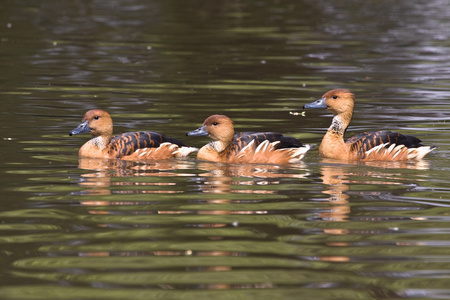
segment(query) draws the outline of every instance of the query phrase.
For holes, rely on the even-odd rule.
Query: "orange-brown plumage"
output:
[[[112,136],[113,130],[113,123],[111,117],[106,111],[97,109],[87,111],[80,124],[68,134],[71,135],[85,133],[90,133],[93,137],[80,148],[79,153],[79,157],[96,158],[107,158],[131,160],[151,160],[168,159],[178,157],[184,157],[198,149],[187,147],[181,142],[176,139],[154,132],[148,131],[130,132]]]
[[[335,89],[324,94],[321,99],[309,104],[304,105],[304,108],[325,108],[331,111],[334,115],[332,123],[324,137],[319,148],[319,153],[325,157],[350,160],[399,160],[421,159],[435,148],[434,146],[424,146],[420,140],[413,136],[409,136],[394,132],[388,131],[365,132],[350,138],[344,143],[344,135],[353,115],[354,105],[354,96],[350,91],[343,89]]]
[[[197,159],[206,161],[236,163],[283,164],[297,162],[303,158],[305,154],[311,147],[310,145],[304,145],[297,139],[290,137],[286,137],[278,133],[271,132],[259,133],[246,132],[234,134],[234,122],[226,116],[222,115],[212,115],[206,119],[201,127],[196,130],[190,132],[186,135],[197,136],[206,135],[213,139],[213,141],[202,147],[197,154]]]

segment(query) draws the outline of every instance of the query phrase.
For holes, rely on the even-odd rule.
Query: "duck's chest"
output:
[[[349,150],[348,146],[344,143],[343,136],[333,133],[328,132],[323,139],[320,145],[319,150],[319,154],[326,157],[330,158],[343,159],[349,159]]]
[[[79,151],[79,155],[80,157],[97,158],[109,158],[108,152],[106,149],[102,150],[94,143],[88,142],[81,147]]]
[[[229,152],[225,146],[225,150],[220,143],[216,142],[212,142],[204,146],[199,150],[197,155],[197,159],[206,161],[219,162],[227,162],[228,160],[228,156]]]

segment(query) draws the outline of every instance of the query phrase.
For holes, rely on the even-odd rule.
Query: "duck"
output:
[[[80,158],[99,158],[112,159],[135,160],[158,160],[185,157],[199,149],[193,147],[189,147],[177,139],[156,132],[148,131],[129,132],[113,136],[113,124],[112,119],[108,112],[100,109],[92,109],[85,113],[80,124],[74,129],[69,132],[69,136],[86,133],[90,133],[93,137],[80,148],[78,154]]]
[[[327,92],[318,100],[303,106],[304,109],[327,109],[334,115],[331,125],[328,129],[319,147],[319,154],[324,157],[343,160],[358,160],[367,161],[374,160],[397,161],[419,160],[436,148],[435,146],[425,146],[419,138],[412,136],[390,131],[383,131],[363,132],[344,141],[344,135],[353,117],[355,97],[348,89],[334,89]]]
[[[197,129],[187,133],[188,136],[207,136],[214,140],[199,149],[197,156],[197,160],[224,163],[237,163],[280,164],[295,163],[300,161],[313,146],[309,145],[303,145],[300,140],[292,137],[288,137],[276,132],[245,132],[235,133],[234,128],[234,123],[228,116],[215,114],[207,117],[202,126]]]

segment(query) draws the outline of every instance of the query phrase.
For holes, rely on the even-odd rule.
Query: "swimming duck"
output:
[[[420,139],[413,136],[405,135],[395,132],[387,131],[365,132],[350,138],[344,143],[344,134],[351,120],[354,109],[354,94],[347,90],[343,89],[334,89],[324,94],[322,98],[312,103],[307,104],[302,108],[327,108],[334,116],[332,122],[319,147],[319,153],[326,157],[338,159],[357,160],[417,160],[421,159],[427,154],[437,147],[434,146],[424,146]]]
[[[188,136],[208,136],[214,140],[203,147],[197,152],[197,159],[200,160],[216,162],[241,163],[280,164],[299,162],[304,156],[306,152],[313,147],[310,145],[304,145],[297,139],[290,137],[286,137],[279,133],[271,132],[258,133],[248,132],[234,133],[234,123],[230,118],[224,115],[212,115],[205,120],[202,126],[195,130],[187,133]]]
[[[135,160],[151,160],[168,159],[178,157],[184,157],[193,152],[198,150],[197,148],[187,147],[181,142],[174,138],[168,137],[159,133],[149,131],[129,132],[114,136],[112,136],[113,132],[113,123],[111,117],[106,111],[98,109],[94,109],[86,112],[80,124],[73,130],[69,132],[69,136],[85,133],[90,133],[93,137],[80,148],[79,153],[79,157],[92,158],[105,158]]]

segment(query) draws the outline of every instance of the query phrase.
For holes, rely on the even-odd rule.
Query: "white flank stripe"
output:
[[[392,144],[388,149],[388,152],[392,152],[393,150],[396,146],[396,144]]]
[[[241,151],[241,153],[248,150],[246,149],[249,148],[253,147],[254,141],[253,139],[251,142],[242,149],[241,149],[240,153]]]
[[[298,161],[302,160],[307,152],[315,146],[307,144],[302,147],[285,149],[283,150],[293,150],[291,151],[290,151],[290,155],[292,158],[288,161],[291,163],[300,162]]]
[[[393,159],[402,152],[400,150],[403,148],[399,146],[400,147],[397,147],[395,151],[397,152],[392,156]]]
[[[142,156],[146,155],[146,150],[147,152],[148,148],[141,148],[143,149],[139,149],[134,152],[137,152],[141,151],[141,152],[138,156],[138,157],[142,157]]]
[[[366,150],[366,155],[367,157],[370,153],[379,151],[380,149],[385,147],[385,146],[389,144],[387,143],[383,144],[381,144],[367,151]]]
[[[198,148],[192,147],[186,147],[182,146],[184,147],[179,148],[175,151],[173,153],[175,156],[180,157],[185,157],[189,155],[190,153],[198,151]]]
[[[255,153],[256,154],[260,151],[265,151],[267,148],[269,144],[269,141],[267,140],[265,140],[256,148]]]
[[[418,148],[414,148],[411,150],[415,150],[415,151],[414,155],[411,155],[411,158],[416,159],[421,159],[427,154],[435,149],[437,149],[429,146],[423,146]],[[410,158],[410,155],[408,155],[408,158]]]

